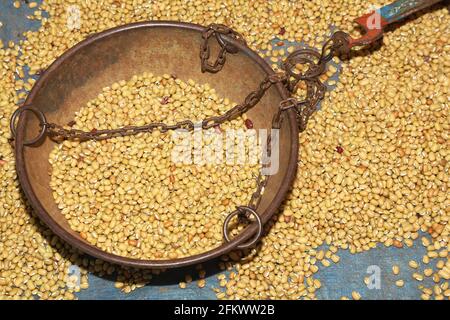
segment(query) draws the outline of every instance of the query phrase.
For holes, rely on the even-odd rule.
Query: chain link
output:
[[[204,72],[216,73],[222,69],[225,63],[226,59],[226,53],[238,53],[238,48],[228,43],[224,40],[223,36],[227,36],[230,37],[244,45],[246,45],[246,41],[241,34],[224,25],[220,24],[210,24],[207,28],[202,35],[202,41],[200,49],[201,67],[201,71]],[[220,46],[218,56],[214,62],[215,63],[210,63],[209,60],[211,52],[210,53],[209,39],[214,35],[216,39]]]

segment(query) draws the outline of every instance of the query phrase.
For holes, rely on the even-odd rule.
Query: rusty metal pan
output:
[[[201,73],[198,55],[202,32],[206,29],[196,24],[167,21],[148,21],[120,26],[94,35],[79,43],[61,56],[44,72],[34,86],[25,103],[45,113],[49,120],[65,123],[72,119],[78,108],[97,95],[104,86],[146,71],[157,74],[166,73],[174,73],[182,79],[191,78],[199,82],[208,82],[222,95],[237,101],[245,97],[245,94],[255,89],[264,77],[274,73],[270,66],[256,53],[241,43],[231,38],[224,36],[225,41],[238,49],[237,54],[230,56],[226,65],[220,73],[214,74]],[[172,260],[145,260],[128,258],[106,252],[87,242],[71,229],[54,202],[49,184],[49,154],[55,143],[47,137],[43,137],[38,146],[27,146],[23,143],[35,137],[39,121],[30,111],[20,118],[16,130],[15,150],[17,174],[24,193],[38,217],[59,237],[74,247],[94,257],[123,266],[142,268],[175,268],[200,263],[218,257],[231,251],[254,237],[258,230],[258,224],[252,224],[236,237],[216,248],[201,254]],[[260,204],[257,209],[261,221],[264,225],[276,212],[285,198],[293,182],[296,173],[298,153],[298,131],[295,111],[289,109],[287,119],[280,129],[279,169],[276,174],[270,177]],[[248,113],[257,128],[271,128],[271,121],[279,103],[289,97],[289,93],[282,85],[278,84],[270,89],[258,105]],[[218,52],[218,46],[212,48],[212,52]]]

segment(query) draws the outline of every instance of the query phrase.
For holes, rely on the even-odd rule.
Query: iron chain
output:
[[[223,36],[227,36],[232,38],[244,45],[246,45],[246,41],[241,34],[224,25],[220,24],[210,24],[207,28],[202,35],[202,41],[200,49],[201,67],[201,71],[204,72],[216,73],[222,69],[225,63],[227,53],[238,53],[238,48],[228,43],[224,40]],[[209,60],[211,52],[209,44],[209,39],[214,35],[216,39],[220,46],[220,49],[217,57],[214,63],[210,63]]]

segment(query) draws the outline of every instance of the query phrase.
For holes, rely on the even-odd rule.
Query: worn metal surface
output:
[[[380,8],[380,14],[388,23],[392,23],[400,20],[418,11],[442,1],[444,0],[399,0]]]
[[[421,294],[417,287],[420,283],[411,279],[412,270],[408,266],[408,261],[413,259],[419,262],[427,251],[417,242],[412,248],[387,248],[383,246],[364,253],[353,255],[346,251],[339,251],[341,261],[336,265],[320,269],[316,277],[322,281],[322,288],[316,293],[319,299],[336,299],[344,295],[349,296],[352,291],[359,291],[364,299],[418,299]],[[113,279],[90,276],[90,289],[81,291],[77,296],[81,299],[215,299],[215,294],[211,289],[218,286],[216,275],[220,272],[217,268],[217,261],[212,261],[204,265],[207,272],[207,284],[205,288],[201,289],[197,287],[195,281],[188,285],[186,289],[178,288],[178,282],[183,280],[184,274],[189,273],[195,278],[195,270],[191,268],[184,268],[166,272],[154,278],[150,285],[126,295],[115,289]],[[31,12],[29,8],[14,9],[11,1],[0,1],[0,21],[4,22],[0,32],[0,39],[4,41],[18,40],[18,33],[28,30],[37,28],[39,23],[27,20],[25,16]],[[380,267],[380,289],[369,289],[363,282],[364,277],[368,276],[367,269],[372,266]],[[398,264],[401,269],[400,275],[394,276],[391,271],[392,264]],[[394,283],[397,279],[405,279],[405,288],[397,288]],[[426,286],[432,284],[428,278],[422,283]],[[424,264],[420,264],[420,271],[424,268]],[[273,40],[274,44],[278,42],[278,38]],[[337,75],[333,80],[338,80]]]
[[[366,33],[359,38],[350,38],[349,45],[351,47],[371,44],[381,38],[386,27],[391,24],[399,21],[419,11],[444,0],[397,0],[376,10],[363,15],[355,20]]]

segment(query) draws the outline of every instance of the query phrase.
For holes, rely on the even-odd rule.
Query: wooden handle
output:
[[[384,27],[390,24],[400,20],[420,10],[442,1],[443,0],[397,0],[397,1],[362,16],[354,20],[366,31],[363,36],[357,39],[353,38],[349,39],[349,47],[365,45],[372,43],[382,37],[383,33]]]

